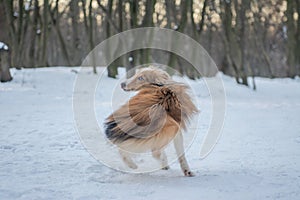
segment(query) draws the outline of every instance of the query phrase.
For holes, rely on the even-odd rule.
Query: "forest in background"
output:
[[[248,77],[260,76],[273,78],[278,77],[294,77],[300,74],[300,0],[185,0],[71,0],[0,0],[0,40],[9,46],[9,66],[18,68],[56,66],[79,66],[85,57],[97,44],[115,34],[135,28],[146,27],[158,27],[171,29],[188,35],[200,43],[209,53],[221,71],[236,78],[237,83],[248,85]],[[144,49],[131,52],[119,58],[108,67],[108,76],[117,77],[117,67],[122,66],[128,69],[139,64],[154,62],[168,65],[193,79],[200,77],[187,61],[169,52],[153,49]]]

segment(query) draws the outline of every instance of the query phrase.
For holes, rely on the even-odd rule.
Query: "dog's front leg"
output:
[[[188,177],[194,176],[194,172],[193,174],[190,169],[186,159],[185,156],[183,141],[183,137],[181,131],[179,131],[175,137],[174,140],[174,144],[176,152],[178,159],[179,162],[182,170],[185,176],[190,176]]]

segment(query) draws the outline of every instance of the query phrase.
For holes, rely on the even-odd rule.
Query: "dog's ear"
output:
[[[162,85],[168,82],[171,78],[167,72],[160,70],[159,73],[160,74],[155,77],[155,83],[158,84]]]

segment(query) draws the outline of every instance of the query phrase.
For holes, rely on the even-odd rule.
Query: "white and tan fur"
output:
[[[118,146],[120,154],[124,162],[131,168],[136,169],[137,166],[130,157],[128,152],[140,153],[141,152],[151,151],[154,158],[160,160],[162,169],[169,169],[167,158],[164,149],[168,143],[174,140],[174,146],[183,172],[185,176],[193,176],[185,157],[183,142],[183,138],[181,130],[186,128],[188,119],[198,111],[187,92],[188,87],[184,84],[173,81],[167,73],[159,69],[153,68],[146,68],[139,71],[131,78],[121,84],[121,87],[126,91],[137,91],[139,92],[124,105],[107,118],[105,123],[106,127],[106,136],[111,142]]]

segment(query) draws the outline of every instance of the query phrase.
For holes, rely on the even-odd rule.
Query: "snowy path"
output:
[[[205,160],[199,160],[199,149],[203,138],[201,132],[187,153],[187,157],[191,167],[197,176],[192,178],[183,177],[177,163],[173,164],[169,171],[161,171],[145,174],[128,174],[113,170],[96,161],[82,146],[74,126],[72,107],[72,89],[76,74],[72,72],[70,68],[46,68],[37,70],[31,69],[13,72],[14,80],[10,83],[0,84],[0,199],[207,199],[281,199],[296,200],[300,198],[300,80],[280,79],[271,80],[263,79],[257,79],[258,91],[256,92],[235,84],[233,79],[223,76],[227,97],[227,110],[225,124],[222,137],[213,152]],[[209,98],[197,88],[200,83],[191,82],[194,89],[198,89],[199,93],[198,97],[202,107],[206,105]],[[203,107],[201,117],[204,126],[199,129],[205,129],[205,124],[210,110]],[[112,88],[116,81],[106,78],[108,88],[102,88],[104,93]],[[108,114],[106,110],[102,110],[104,117]],[[106,103],[109,99],[103,99],[102,106]]]

